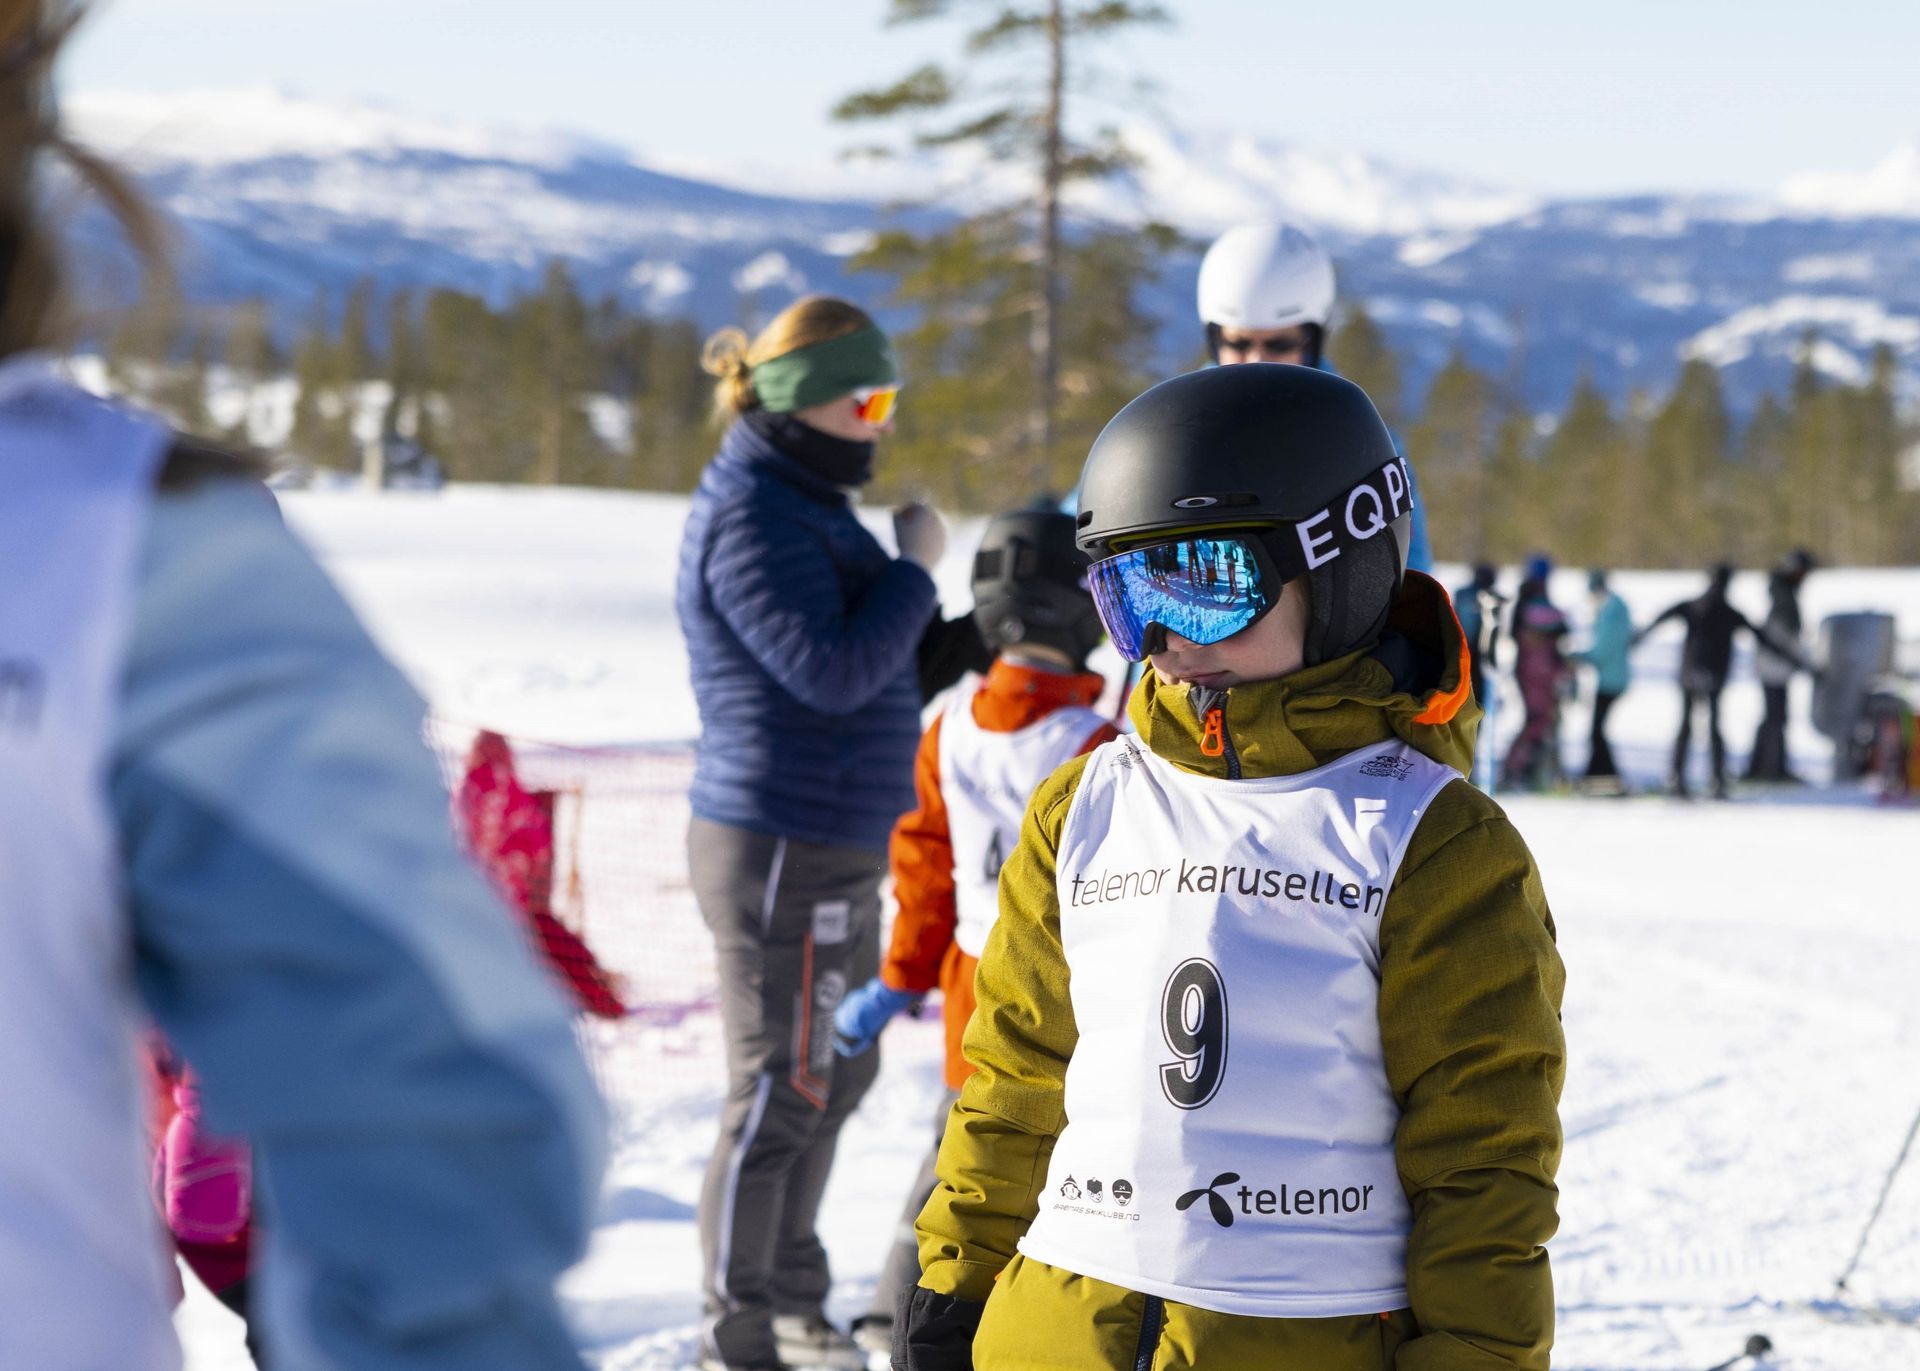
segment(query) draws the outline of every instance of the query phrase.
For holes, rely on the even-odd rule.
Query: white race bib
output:
[[[973,719],[972,696],[962,694],[949,705],[942,718],[939,741],[939,768],[953,851],[956,912],[955,942],[968,956],[979,957],[998,913],[998,880],[1001,866],[1013,851],[1031,794],[1058,766],[1078,755],[1090,736],[1106,722],[1096,711],[1082,707],[1064,707],[1017,731],[996,733],[983,728]]]
[[[1062,936],[1079,1036],[1065,1079],[1066,1128],[1056,1144],[1038,1215],[1019,1247],[1032,1259],[1216,1312],[1268,1317],[1324,1317],[1388,1311],[1406,1305],[1405,1248],[1411,1218],[1392,1152],[1399,1112],[1386,1077],[1378,1020],[1379,920],[1406,846],[1436,792],[1459,774],[1399,742],[1365,748],[1302,776],[1233,780],[1191,775],[1125,737],[1095,750],[1069,811],[1056,864]]]

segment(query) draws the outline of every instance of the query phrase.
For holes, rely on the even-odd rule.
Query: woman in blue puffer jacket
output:
[[[822,1316],[831,1279],[815,1223],[839,1130],[878,1070],[873,1056],[835,1060],[832,1015],[847,987],[878,973],[879,892],[891,824],[913,805],[911,768],[920,730],[919,646],[938,608],[930,570],[944,550],[945,528],[934,512],[915,504],[894,511],[899,557],[890,556],[854,515],[850,494],[871,479],[876,439],[887,430],[899,380],[887,338],[861,309],[832,297],[806,297],[785,310],[751,343],[736,329],[715,336],[705,358],[730,426],[694,495],[682,547],[677,604],[701,720],[689,839],[691,883],[717,946],[729,1061],[729,1092],[700,1204],[706,1302],[703,1366],[770,1370],[784,1364],[861,1363],[851,1341]]]

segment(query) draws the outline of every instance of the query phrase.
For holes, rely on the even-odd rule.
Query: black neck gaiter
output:
[[[809,426],[791,414],[756,410],[747,411],[744,418],[751,428],[783,453],[824,479],[838,486],[849,488],[862,486],[872,479],[875,456],[874,442],[840,439]]]

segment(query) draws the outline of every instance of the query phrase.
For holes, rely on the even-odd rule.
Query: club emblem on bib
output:
[[[1101,1201],[1103,1192],[1102,1182],[1097,1179],[1090,1178],[1085,1187],[1087,1196],[1093,1201],[1097,1203]]]
[[[1404,780],[1412,772],[1414,765],[1410,759],[1385,754],[1381,754],[1370,759],[1359,768],[1360,774],[1397,780]]]
[[[1232,1227],[1234,1220],[1232,1208],[1224,1198],[1215,1192],[1218,1187],[1233,1184],[1241,1179],[1237,1172],[1218,1173],[1207,1187],[1186,1192],[1176,1202],[1176,1210],[1185,1211],[1194,1205],[1201,1197],[1205,1195],[1213,1219],[1220,1227]]]
[[[1133,1197],[1134,1189],[1130,1182],[1125,1179],[1117,1179],[1112,1183],[1110,1192],[1114,1199],[1120,1206],[1125,1207],[1129,1205]]]
[[[1075,1201],[1081,1197],[1081,1189],[1072,1176],[1068,1175],[1059,1188],[1062,1196]]]

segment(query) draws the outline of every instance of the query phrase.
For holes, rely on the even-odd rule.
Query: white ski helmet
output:
[[[1200,319],[1205,325],[1264,330],[1299,325],[1327,326],[1337,291],[1332,263],[1324,249],[1308,234],[1292,224],[1275,222],[1235,226],[1220,236],[1206,252],[1199,271],[1197,298]]]

